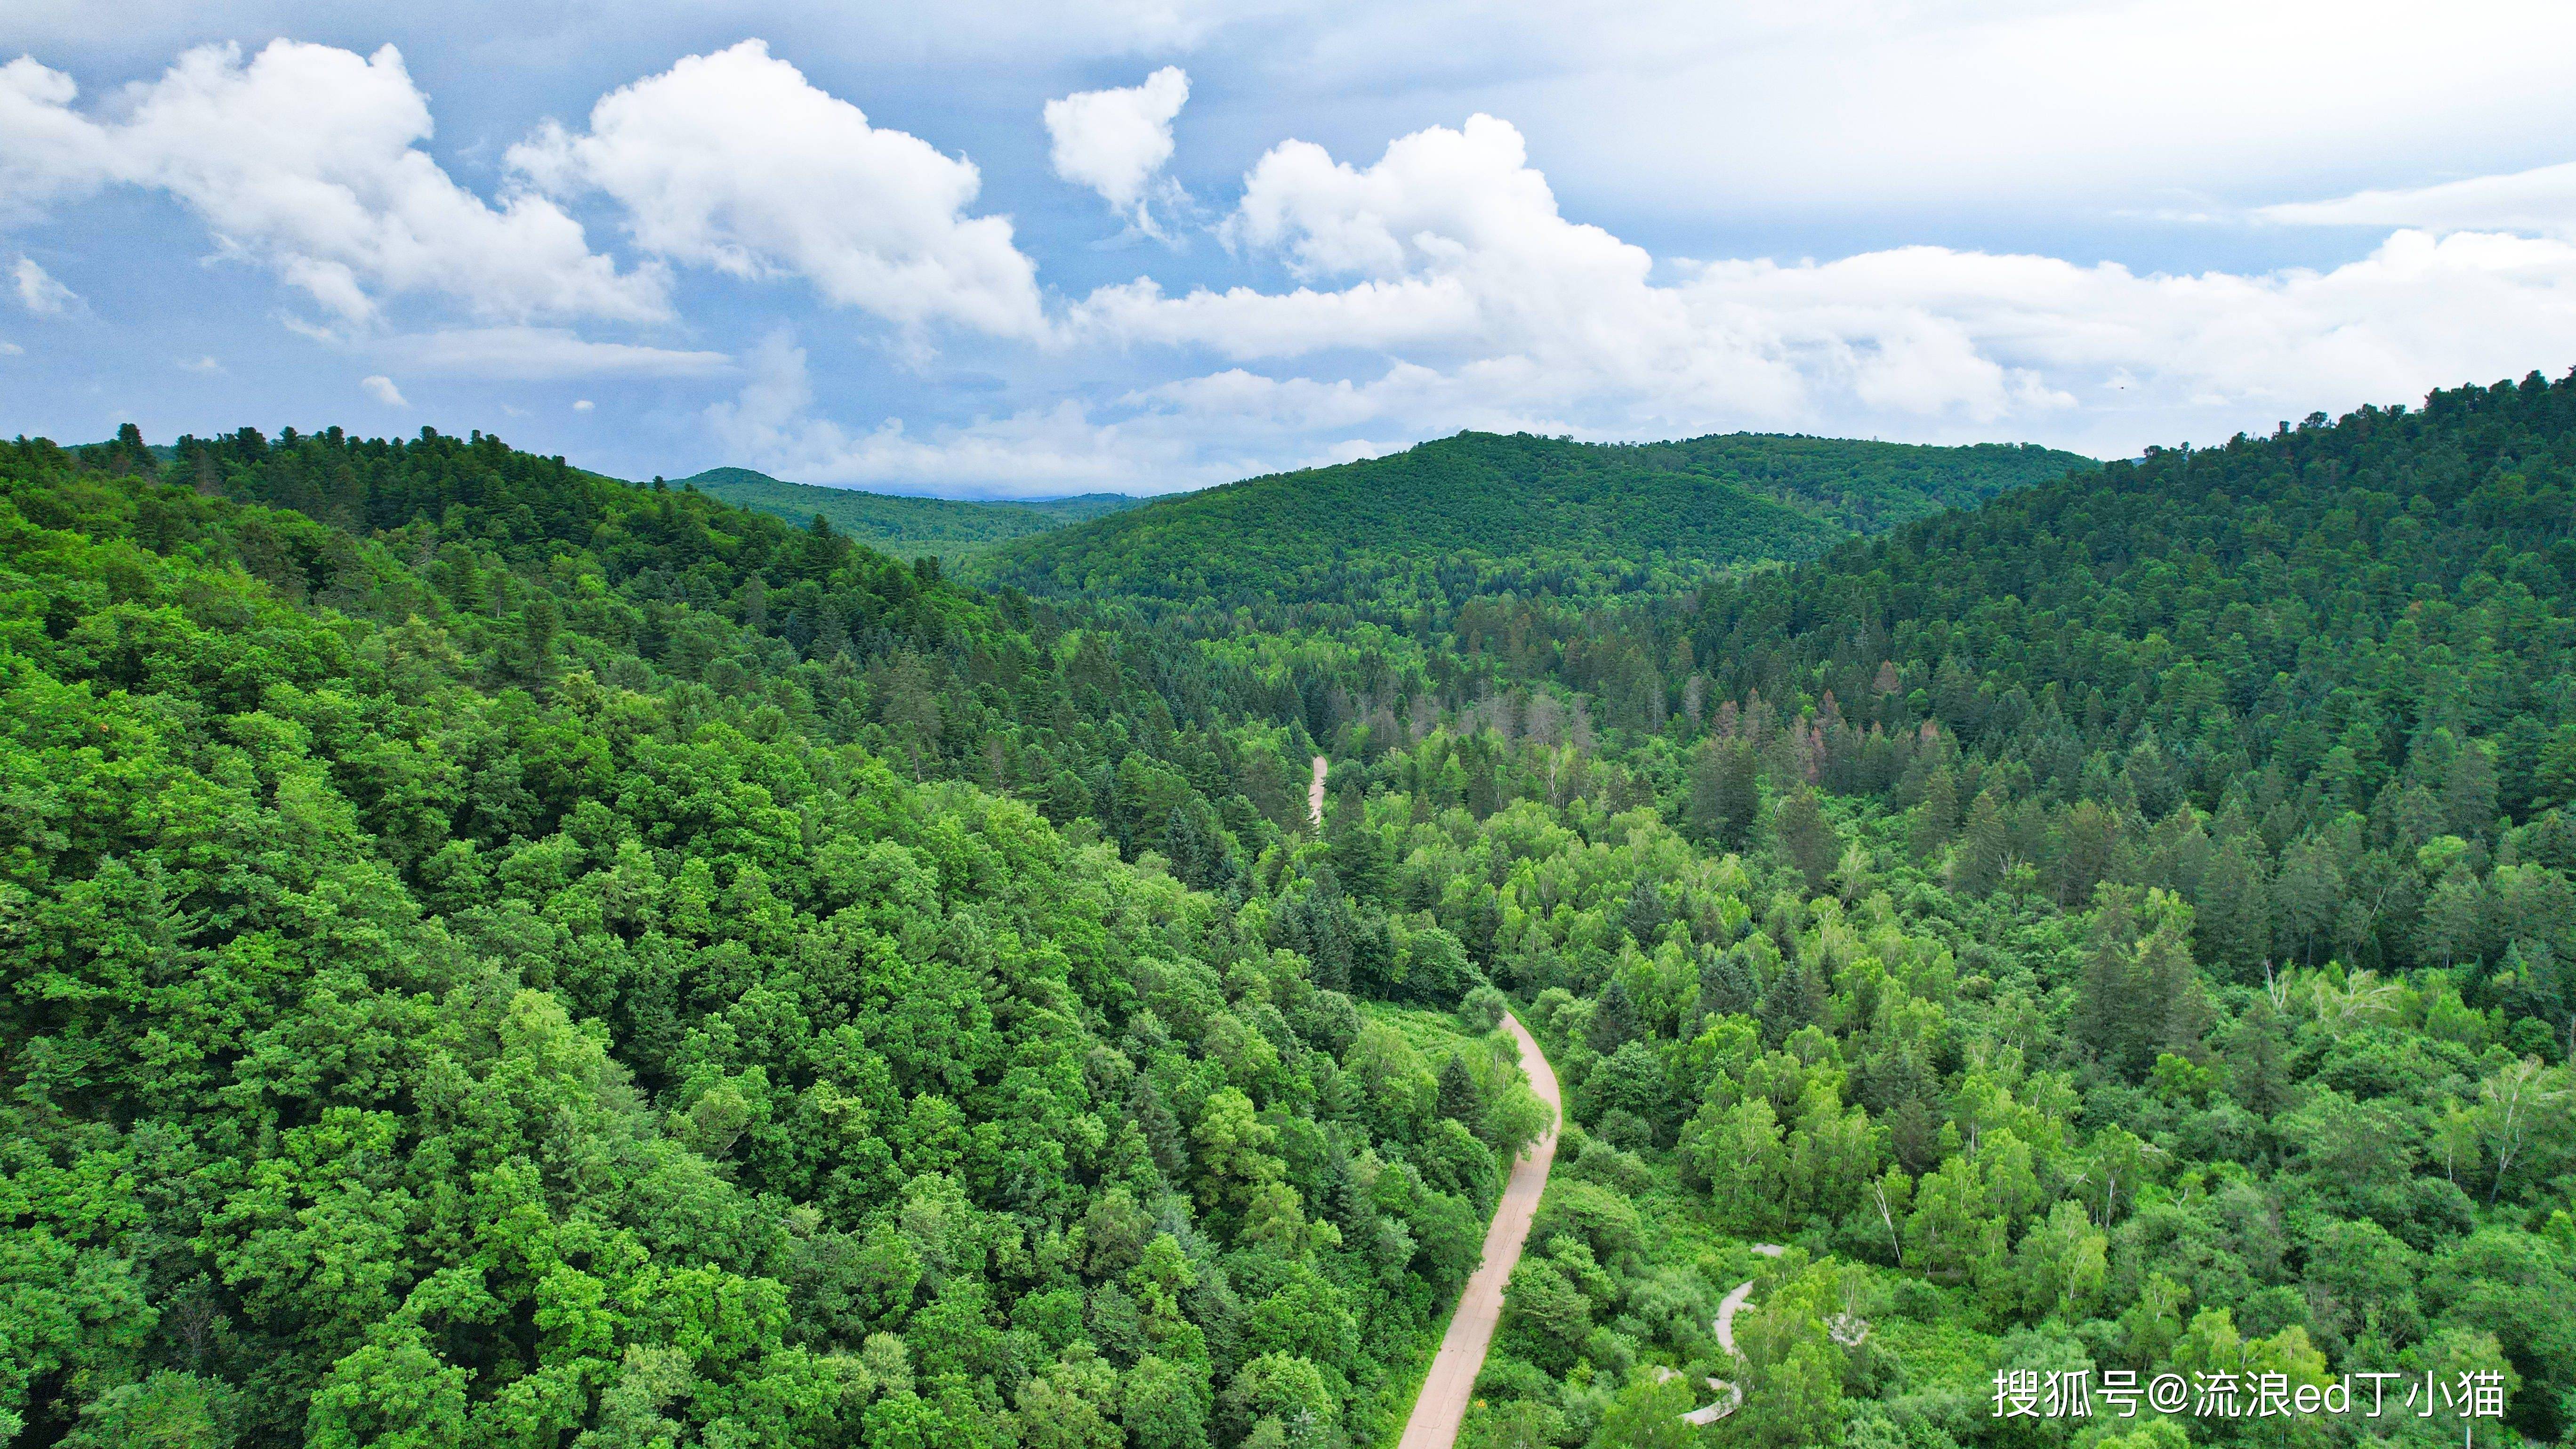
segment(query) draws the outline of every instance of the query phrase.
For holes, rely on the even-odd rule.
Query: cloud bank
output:
[[[2529,232],[2576,240],[2576,161],[2508,174],[2469,178],[2417,188],[2367,191],[2329,200],[2275,204],[2257,209],[2259,219],[2285,225],[2355,226]]]
[[[255,53],[201,47],[109,103],[86,106],[72,77],[28,58],[0,66],[0,228],[41,228],[113,186],[176,199],[224,257],[256,263],[328,323],[287,322],[377,372],[361,385],[400,398],[392,376],[652,384],[728,458],[796,478],[989,493],[1167,489],[1370,453],[1469,426],[1627,439],[1755,428],[1952,440],[2025,436],[2108,452],[2288,417],[2576,360],[2576,163],[2238,210],[2229,226],[2369,229],[2328,266],[2157,271],[2087,258],[1918,244],[1821,257],[1660,255],[1570,210],[1516,124],[1490,112],[1411,130],[1356,156],[1291,138],[1257,153],[1221,213],[1202,226],[1171,179],[1190,76],[1167,65],[1131,87],[1075,92],[1042,107],[1047,165],[1144,233],[1207,238],[1181,287],[1159,251],[1129,281],[1054,290],[972,159],[883,124],[754,39],[687,57],[598,97],[577,126],[543,121],[505,151],[494,195],[468,190],[431,153],[431,107],[390,46],[369,55],[282,39]],[[817,377],[814,357],[839,342],[912,379],[889,405]],[[99,326],[69,290],[21,253],[10,279],[26,310]],[[941,353],[969,353],[996,392],[939,391],[922,382]]]
[[[1089,403],[982,420],[929,439],[883,429],[858,439],[825,429],[732,435],[738,447],[817,479],[932,486],[964,474],[988,478],[1002,450],[1024,448],[1049,480],[1129,464],[1126,487],[1152,491],[1237,477],[1248,459],[1311,463],[1466,427],[1626,439],[1751,427],[1948,437],[2066,435],[2065,419],[2180,419],[2223,407],[2242,417],[2416,396],[2433,386],[2564,363],[2576,337],[2576,243],[2499,231],[2399,229],[2362,258],[2331,269],[2166,274],[2038,256],[1907,246],[1825,261],[1661,262],[1598,227],[1568,220],[1510,124],[1481,116],[1399,137],[1375,163],[1356,167],[1307,142],[1284,142],[1258,161],[1221,232],[1237,248],[1277,258],[1302,285],[1167,293],[1150,278],[1098,290],[1066,308],[1064,335],[1096,345],[1232,363]]]

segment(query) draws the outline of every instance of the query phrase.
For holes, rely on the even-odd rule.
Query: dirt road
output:
[[[1738,1312],[1745,1306],[1755,1281],[1748,1280],[1734,1287],[1722,1300],[1714,1323],[1715,1335],[1722,1349],[1730,1355],[1738,1353],[1733,1336],[1733,1322]],[[1784,1252],[1783,1246],[1775,1244],[1755,1244],[1750,1247],[1753,1253],[1770,1258],[1779,1258]]]
[[[1451,1449],[1501,1313],[1505,1285],[1520,1256],[1552,1163],[1557,1135],[1553,1126],[1513,1167],[1485,1239],[1481,1262],[1467,1284],[1399,1442],[1399,1449]],[[1562,1113],[1557,1081],[1537,1043],[1515,1016],[1505,1022],[1520,1046],[1523,1064],[1535,1092],[1554,1114]],[[1314,799],[1320,811],[1323,760],[1318,756]]]
[[[1680,1416],[1684,1422],[1697,1426],[1715,1422],[1732,1414],[1743,1404],[1743,1393],[1740,1386],[1730,1381],[1708,1378],[1705,1384],[1721,1396],[1717,1401]],[[1738,1355],[1733,1332],[1734,1319],[1747,1302],[1756,1280],[1748,1280],[1734,1287],[1722,1300],[1714,1324],[1715,1334],[1722,1349],[1731,1356]],[[1766,1257],[1777,1258],[1784,1252],[1783,1246],[1774,1244],[1754,1244],[1750,1251]]]
[[[1312,775],[1309,792],[1310,818],[1313,823],[1320,826],[1325,794],[1328,762],[1325,756],[1318,754],[1312,758]]]

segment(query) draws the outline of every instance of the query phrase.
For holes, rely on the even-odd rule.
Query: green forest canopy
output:
[[[2533,377],[2031,484],[1773,569],[1617,590],[1423,593],[1395,573],[1285,627],[990,591],[686,491],[627,488],[481,438],[362,443],[337,434],[13,450],[0,463],[0,664],[6,667],[7,1179],[17,1215],[0,1240],[0,1411],[79,1443],[1374,1444],[1389,1441],[1534,1104],[1489,1029],[1509,1005],[1546,1043],[1572,1119],[1462,1440],[1472,1446],[1677,1444],[1709,1373],[1741,1383],[1745,1407],[1697,1436],[1745,1446],[2457,1442],[2455,1419],[1996,1421],[1996,1368],[2505,1376],[2507,1437],[2559,1443],[2576,1423],[2576,972],[2576,378]],[[1717,1296],[1750,1277],[1737,1364],[1712,1341]],[[1333,759],[1324,827],[1303,823],[1308,753]]]
[[[1100,493],[1008,502],[916,497],[785,482],[753,470],[723,466],[695,474],[672,485],[708,493],[730,503],[802,525],[819,515],[855,542],[900,559],[931,555],[951,567],[1004,541],[1121,511],[1142,501],[1125,495]]]
[[[1693,581],[1710,568],[1812,556],[1845,534],[1879,529],[2091,465],[2077,455],[2017,445],[1938,448],[1800,437],[1730,435],[1670,443],[1611,445],[1467,432],[1379,459],[1266,477],[1149,503],[1132,511],[1010,545],[989,562],[994,576],[1035,592],[1239,605],[1332,602],[1372,612],[1507,590],[1580,594]]]
[[[0,1410],[39,1436],[197,1443],[1008,1443],[1025,1422],[1183,1445],[1308,1415],[1374,1438],[1475,1254],[1499,1168],[1542,1124],[1509,1054],[1463,1031],[1434,1062],[1351,998],[1456,1000],[1468,969],[1459,944],[1425,920],[1360,919],[1329,891],[1209,895],[1002,795],[915,774],[908,746],[845,744],[822,709],[934,750],[945,723],[913,646],[999,663],[1031,649],[995,607],[853,546],[676,491],[627,489],[479,439],[362,444],[332,434],[188,442],[156,482],[138,450],[13,445],[0,469],[10,825],[7,1182]],[[700,619],[691,596],[740,602],[770,593],[827,624],[805,648],[869,705],[804,697],[764,609]],[[868,652],[899,653],[881,692],[856,672]],[[1157,838],[1202,828],[1176,806]]]

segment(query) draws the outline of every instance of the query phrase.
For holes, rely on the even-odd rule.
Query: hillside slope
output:
[[[819,514],[837,531],[870,548],[904,559],[932,555],[948,566],[1010,540],[1101,517],[1136,505],[1140,501],[1123,494],[1094,494],[1010,503],[906,496],[788,482],[748,469],[720,466],[678,481],[684,486],[800,526]]]
[[[1505,590],[1576,595],[1627,591],[1659,581],[1683,582],[1726,565],[1812,557],[1850,533],[1873,531],[2091,465],[2078,455],[2010,445],[1933,448],[1845,440],[1743,435],[1644,445],[1597,445],[1523,435],[1464,433],[1387,457],[1261,478],[1152,503],[1109,518],[1008,544],[986,565],[994,578],[1040,593],[1089,593],[1237,606],[1267,603],[1338,603],[1393,611]]]
[[[1131,706],[1112,650],[1088,638],[1059,656],[1052,627],[885,558],[682,490],[633,488],[477,439],[355,440],[335,431],[183,441],[164,465],[134,435],[71,455],[40,441],[0,445],[0,984],[0,1439],[49,1444],[1019,1444],[1069,1424],[1079,1443],[1279,1442],[1286,1423],[1379,1440],[1476,1250],[1505,1165],[1542,1123],[1506,1047],[1461,1034],[1434,1060],[1358,1012],[1346,990],[1447,1005],[1469,979],[1458,942],[1295,889],[1251,907],[1226,829],[1176,770],[1127,747],[1083,811],[1147,822],[1162,853],[1131,865],[1086,821],[1062,832],[1003,788],[1080,782],[1079,744],[998,714],[1015,701],[1089,739],[1148,722],[1216,788],[1224,749],[1150,696]],[[1338,952],[1270,950],[1287,928]]]
[[[1659,1443],[1711,1373],[1744,1391],[1709,1443],[2034,1446],[1988,1408],[1998,1365],[2087,1364],[2152,1380],[2222,1362],[2310,1386],[2377,1372],[2490,1376],[2480,1442],[2567,1443],[2576,1404],[2576,714],[2576,375],[2530,376],[2199,448],[2161,449],[1652,608],[1596,609],[1543,679],[1632,727],[1579,738],[1562,695],[1535,688],[1334,772],[1342,784],[1325,832],[1339,876],[1367,899],[1426,905],[1509,991],[1567,1088],[1563,1143],[1460,1444]],[[2113,1446],[2257,1443],[2233,1411],[2196,1405]],[[2308,1444],[2384,1442],[2365,1402],[2303,1422]],[[1753,1281],[1731,1345],[1709,1333],[1720,1292]],[[1603,657],[1629,660],[1653,710],[1622,702]]]

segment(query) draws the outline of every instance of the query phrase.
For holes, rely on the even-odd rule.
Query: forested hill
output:
[[[1383,1439],[1477,1249],[1503,1166],[1545,1122],[1506,1045],[1444,1011],[1475,979],[1461,943],[1428,920],[1361,906],[1287,861],[1279,830],[1237,792],[1290,742],[1215,729],[1212,684],[1141,653],[850,545],[682,490],[630,488],[485,439],[185,438],[164,463],[132,433],[98,448],[0,447],[0,1438],[103,1445],[1199,1445]]]
[[[1553,652],[1534,612],[1449,638],[1464,671],[1497,659],[1530,684],[1347,772],[1335,856],[1392,900],[1425,901],[1520,1001],[1571,1094],[1555,1180],[1460,1443],[1645,1446],[1715,1372],[1745,1395],[1708,1441],[1731,1446],[2213,1446],[2565,1442],[2576,1425],[2576,610],[2576,376],[2533,376],[2126,463],[1915,524],[1666,608],[1600,609],[1567,623]],[[2130,1423],[1999,1419],[1993,1374],[2010,1369],[2324,1383],[2374,1373],[2501,1388],[2486,1422],[2354,1412],[2293,1419],[2201,1404]],[[1732,1355],[1709,1341],[1710,1303],[1738,1280],[1755,1280]],[[1584,683],[1600,658],[1632,661],[1608,693]]]
[[[1945,838],[1973,806],[1980,839],[1969,879],[2027,862],[2079,900],[2108,862],[2057,814],[2088,801],[2160,819],[2188,803],[2231,864],[2207,877],[2214,890],[2256,892],[2202,913],[2213,959],[2250,974],[2264,957],[2373,963],[2421,960],[2418,908],[2440,911],[2443,881],[2490,862],[2498,820],[2519,821],[2576,797],[2576,536],[2576,380],[2520,382],[2434,393],[2420,409],[2372,407],[2214,448],[2166,450],[1856,544],[1759,588],[1720,584],[1668,627],[1710,671],[1713,697],[1792,710],[1830,706],[1829,731],[1940,729],[1969,752],[1939,784],[1928,828]],[[1836,750],[1845,788],[1883,789],[1857,751]],[[2256,903],[2276,861],[2280,918]],[[1999,855],[1987,860],[1990,810],[2006,827]],[[1931,784],[1918,773],[1901,797],[1911,806]],[[2445,836],[2477,846],[2464,855],[2432,843]]]
[[[1800,437],[1737,435],[1642,445],[1604,445],[1469,432],[1379,459],[1266,477],[1152,503],[1120,515],[1011,544],[988,562],[992,575],[1034,592],[1123,596],[1220,605],[1334,603],[1381,615],[1503,591],[1581,596],[1684,583],[1717,566],[1811,557],[1847,533],[1873,531],[2091,465],[2076,455],[2017,445],[1938,448]]]
[[[73,1445],[646,1444],[1343,1449],[1390,1441],[1532,1103],[1488,1029],[1510,1003],[1568,1086],[1563,1140],[1460,1449],[1656,1449],[1718,1375],[1744,1398],[1699,1440],[1723,1449],[2166,1449],[2458,1444],[2469,1384],[2493,1391],[2477,1443],[2566,1443],[2576,1418],[2576,382],[2533,377],[2110,466],[1833,543],[1927,492],[1735,491],[1825,550],[1799,564],[1614,595],[1630,578],[1474,557],[1340,573],[1331,600],[1225,615],[989,591],[685,488],[634,488],[481,437],[300,435],[0,449],[0,1432]],[[2091,1426],[1994,1415],[1996,1369],[2391,1384],[2389,1414],[2253,1418],[2189,1410]],[[1570,445],[1469,437],[1421,453],[1518,457]],[[1751,1278],[1731,1352],[1711,1334],[1720,1298]],[[2424,1383],[2460,1396],[2426,1419],[2393,1404]],[[1303,796],[1316,752],[1332,757],[1320,829]]]
[[[749,469],[724,467],[698,473],[675,483],[801,526],[815,516],[825,517],[837,531],[868,547],[902,559],[931,555],[951,566],[1006,541],[1120,511],[1141,501],[1119,494],[1089,494],[1019,503],[902,496],[786,482]]]

